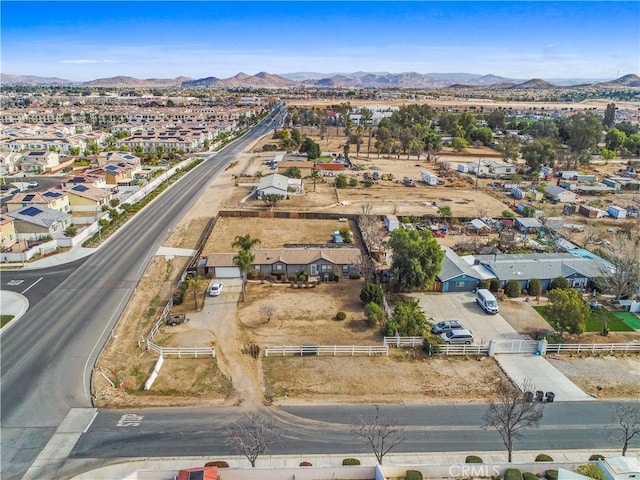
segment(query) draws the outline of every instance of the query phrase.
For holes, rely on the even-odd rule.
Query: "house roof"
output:
[[[556,196],[565,193],[570,193],[574,195],[575,196],[573,193],[566,189],[556,185],[547,185],[545,188],[545,193],[549,195]]]
[[[44,192],[20,192],[16,193],[12,199],[6,202],[9,204],[19,204],[23,203],[40,204],[48,204],[63,195],[59,192],[54,190],[48,190]]]
[[[533,218],[524,217],[522,218],[517,218],[516,221],[517,223],[526,228],[542,228],[543,226],[537,219]]]
[[[482,221],[483,220],[478,219],[474,219],[467,223],[474,228],[478,230],[483,229],[489,229],[491,228]]]
[[[466,275],[473,278],[481,278],[481,276],[468,264],[451,249],[448,247],[442,247],[445,253],[439,274],[437,276],[440,281],[444,282],[463,275]]]
[[[348,248],[333,248],[329,249],[311,248],[265,249],[250,251],[254,256],[254,265],[271,265],[277,263],[283,263],[289,265],[305,265],[313,263],[320,260],[325,260],[330,263],[338,265],[349,264],[355,265],[360,263],[361,257],[359,249],[354,247]],[[207,267],[214,267],[233,266],[233,258],[238,254],[234,253],[214,253],[207,257]]]
[[[257,187],[256,186],[256,191],[260,191],[269,188],[275,188],[281,190],[283,190],[286,194],[289,182],[289,178],[285,176],[278,174],[272,174],[261,178]]]
[[[345,169],[347,167],[342,163],[330,163],[316,162],[314,168],[317,170],[336,171],[340,171]]]
[[[576,274],[589,278],[594,278],[603,275],[603,264],[594,259],[578,257],[567,253],[546,253],[542,254],[515,254],[493,255],[478,255],[474,258],[491,271],[502,281],[513,280],[529,280],[534,278],[543,279],[550,279],[562,276],[566,277]]]
[[[17,220],[48,228],[55,224],[71,218],[71,214],[40,206],[28,206],[17,210],[9,212],[6,214]]]

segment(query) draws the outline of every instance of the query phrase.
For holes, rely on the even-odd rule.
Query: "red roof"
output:
[[[341,163],[316,163],[314,167],[318,170],[337,171],[343,170],[345,169],[345,165]]]

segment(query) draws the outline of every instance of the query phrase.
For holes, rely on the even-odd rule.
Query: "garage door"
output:
[[[241,276],[240,271],[238,267],[215,267],[215,277],[220,278],[240,278]]]

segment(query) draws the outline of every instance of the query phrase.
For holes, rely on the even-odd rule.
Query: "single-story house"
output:
[[[324,280],[330,280],[334,278],[334,271],[339,271],[342,276],[347,277],[351,274],[358,273],[362,258],[360,251],[357,247],[335,247],[331,248],[288,248],[252,250],[254,261],[252,268],[264,275],[295,275],[305,271],[311,276],[318,276]],[[209,277],[230,278],[240,277],[240,271],[232,262],[237,253],[215,253],[207,256],[205,261],[198,264],[198,273]]]
[[[545,227],[535,218],[531,218],[525,217],[523,218],[519,218],[515,219],[516,225],[518,230],[522,233],[529,233],[533,231],[537,231]]]
[[[302,180],[300,179],[291,178],[278,174],[272,174],[261,178],[258,185],[255,187],[254,192],[257,199],[262,199],[264,195],[273,194],[280,195],[287,199],[290,192],[301,193],[302,191]]]
[[[436,290],[443,292],[453,292],[472,291],[476,288],[481,277],[475,270],[452,250],[448,247],[442,247],[445,253],[442,263],[440,271],[436,278]]]
[[[39,239],[46,236],[57,234],[62,234],[72,223],[72,218],[71,214],[40,206],[30,206],[9,212],[7,215],[13,218],[16,231],[19,235],[31,237],[32,235]]]
[[[582,257],[568,253],[543,253],[539,254],[512,254],[490,255],[474,255],[474,265],[489,272],[500,281],[503,288],[510,279],[519,281],[523,290],[528,288],[530,279],[540,279],[543,291],[548,289],[552,280],[558,277],[568,278],[570,287],[575,288],[586,288],[591,280],[602,276],[605,266],[602,260],[589,257]]]
[[[564,203],[575,202],[578,200],[578,196],[575,193],[556,185],[547,185],[544,190],[544,195],[552,201],[555,202],[560,202]]]

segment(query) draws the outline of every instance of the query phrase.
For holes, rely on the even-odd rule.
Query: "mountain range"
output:
[[[85,82],[75,82],[59,78],[15,75],[0,73],[0,83],[6,85],[56,85],[121,88],[181,87],[186,88],[417,88],[421,89],[438,88],[450,88],[525,89],[536,90],[573,87],[640,87],[640,77],[634,74],[629,74],[610,81],[564,80],[553,83],[540,79],[522,80],[511,79],[490,74],[484,75],[465,73],[438,73],[422,74],[414,72],[397,73],[379,72],[364,72],[325,74],[313,72],[302,72],[279,75],[262,72],[252,76],[242,72],[230,78],[207,77],[198,79],[182,76],[171,79],[141,79],[125,76],[98,79]]]

